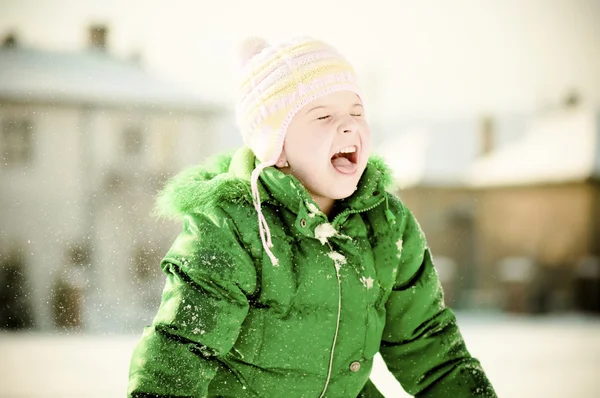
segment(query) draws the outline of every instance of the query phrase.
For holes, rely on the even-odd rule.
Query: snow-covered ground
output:
[[[600,398],[600,319],[574,315],[533,318],[501,315],[486,315],[458,314],[459,323],[472,354],[480,359],[501,398],[551,398],[555,397],[584,398]],[[0,398],[69,398],[73,397],[100,398],[124,397],[127,384],[127,375],[130,353],[139,336],[45,335],[33,333],[1,333],[0,338]],[[379,361],[371,377],[387,397],[408,397]]]

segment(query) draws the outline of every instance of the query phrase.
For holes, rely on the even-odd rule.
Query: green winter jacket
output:
[[[496,397],[478,361],[469,355],[450,309],[444,307],[442,292],[422,230],[410,212],[398,199],[384,190],[391,177],[381,160],[371,159],[354,195],[338,202],[329,221],[297,179],[272,167],[263,171],[259,183],[263,212],[268,224],[279,265],[273,265],[263,249],[249,183],[256,160],[250,149],[243,148],[231,156],[219,156],[212,164],[193,168],[173,178],[159,197],[158,206],[162,213],[182,219],[183,229],[160,265],[167,276],[161,304],[151,326],[147,327],[134,351],[130,366],[129,397],[383,397],[369,380],[374,354],[380,352],[388,367],[407,392],[418,397]]]

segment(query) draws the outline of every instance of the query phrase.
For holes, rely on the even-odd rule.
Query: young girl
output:
[[[385,190],[392,177],[381,160],[370,157],[370,131],[365,116],[365,109],[352,66],[333,47],[312,38],[300,38],[274,46],[254,41],[243,70],[237,115],[246,146],[230,156],[221,155],[208,164],[182,172],[169,183],[159,197],[158,206],[162,213],[182,220],[183,230],[160,265],[167,276],[162,302],[151,327],[147,327],[131,358],[129,397],[383,397],[369,380],[374,355],[379,351],[389,369],[407,392],[418,397],[496,397],[478,361],[468,353],[451,310],[444,306],[443,295],[425,238],[416,220],[400,200]]]

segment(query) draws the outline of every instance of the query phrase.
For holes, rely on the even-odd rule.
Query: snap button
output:
[[[307,224],[305,219],[301,219],[300,223],[301,227],[304,227],[302,228],[306,227],[306,223]]]
[[[350,366],[350,370],[353,372],[358,372],[360,370],[361,366],[360,362],[356,361],[353,361]]]

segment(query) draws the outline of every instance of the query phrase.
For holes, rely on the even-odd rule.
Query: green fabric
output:
[[[158,199],[158,214],[182,220],[183,230],[161,263],[167,279],[159,311],[135,348],[130,367],[129,397],[320,397],[325,388],[325,397],[382,397],[369,378],[374,355],[379,351],[387,365],[406,391],[418,397],[496,397],[477,360],[469,355],[450,309],[444,308],[442,291],[423,234],[411,212],[395,197],[385,191],[391,175],[381,160],[372,158],[353,196],[336,204],[336,216],[329,221],[296,178],[272,168],[265,169],[259,181],[263,212],[270,229],[279,266],[272,265],[261,243],[248,180],[256,161],[251,151],[244,148],[232,155],[217,156],[212,162],[183,172],[168,183]],[[360,362],[358,372],[350,369],[351,363]],[[337,341],[331,354],[337,327]],[[338,304],[341,303],[338,326]]]

